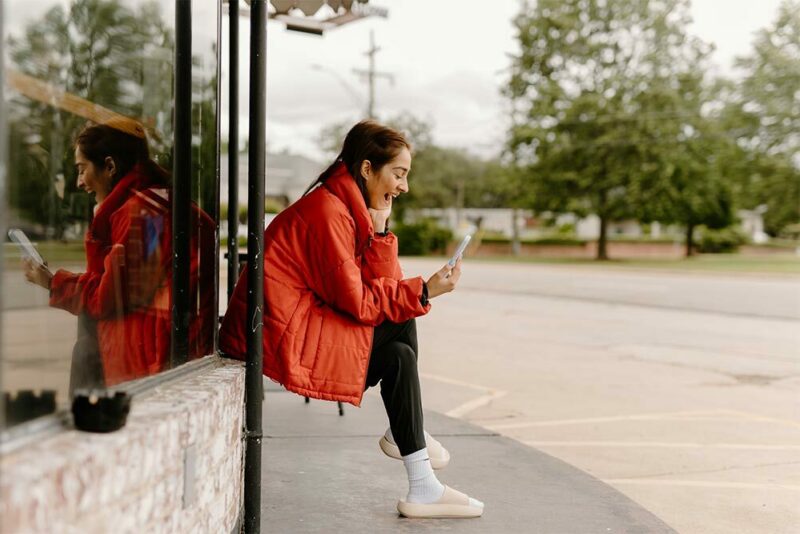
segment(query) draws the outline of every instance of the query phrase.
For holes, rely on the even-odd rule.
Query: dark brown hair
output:
[[[111,183],[112,188],[138,163],[143,164],[144,170],[159,182],[166,184],[169,180],[169,173],[150,158],[149,149],[144,127],[135,120],[126,118],[113,118],[101,124],[87,124],[76,137],[75,145],[89,161],[99,168],[104,167],[106,157],[111,157],[116,167],[116,173]]]
[[[352,127],[346,136],[340,153],[332,164],[310,185],[304,194],[307,194],[319,184],[324,183],[340,163],[344,163],[348,170],[355,180],[368,206],[369,206],[365,177],[360,173],[363,161],[369,161],[374,172],[378,171],[400,153],[403,148],[411,149],[411,145],[402,133],[392,128],[383,125],[373,120],[363,120]]]

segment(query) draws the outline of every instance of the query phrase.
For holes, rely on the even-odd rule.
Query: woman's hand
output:
[[[373,221],[374,231],[377,233],[384,233],[386,230],[386,225],[389,218],[391,214],[391,207],[380,209],[367,208]]]
[[[47,266],[38,263],[29,258],[23,258],[22,261],[25,278],[30,282],[49,290],[50,288],[53,275],[47,267]]]
[[[428,299],[432,299],[439,295],[453,291],[459,280],[461,273],[461,259],[460,256],[453,268],[446,264],[426,282],[428,289]]]

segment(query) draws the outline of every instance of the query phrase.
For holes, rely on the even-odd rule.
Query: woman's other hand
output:
[[[461,273],[461,257],[456,262],[455,266],[451,268],[447,263],[426,282],[428,289],[428,298],[431,299],[439,295],[453,291],[458,283]]]
[[[391,214],[391,205],[390,207],[381,209],[368,208],[371,217],[373,222],[374,230],[377,233],[384,233],[386,230],[386,225],[389,218]]]
[[[22,261],[25,278],[30,282],[49,290],[50,288],[53,275],[47,267],[47,266],[38,263],[29,258],[23,258]]]

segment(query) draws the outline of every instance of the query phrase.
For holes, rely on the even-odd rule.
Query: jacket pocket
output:
[[[323,323],[324,305],[320,302],[313,302],[309,310],[307,324],[301,350],[300,365],[309,369],[313,369],[318,352]]]

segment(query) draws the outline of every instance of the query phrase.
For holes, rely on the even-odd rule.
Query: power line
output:
[[[360,108],[363,104],[363,98],[352,86],[346,79],[335,70],[320,64],[311,64],[312,69],[325,72],[335,77],[340,84],[346,91],[356,105]]]

